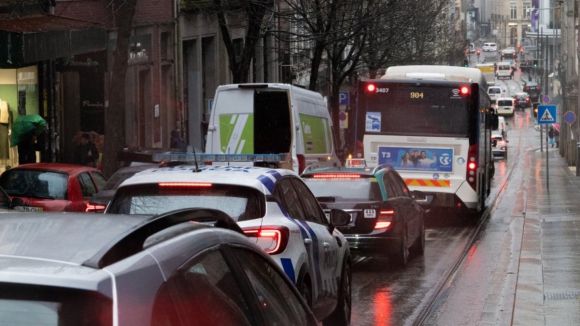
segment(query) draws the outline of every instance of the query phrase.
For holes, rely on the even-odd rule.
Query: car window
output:
[[[118,188],[121,183],[138,172],[139,171],[118,171],[111,176],[101,190],[114,190]]]
[[[0,185],[6,192],[9,196],[21,196],[37,198],[67,199],[68,193],[68,174],[46,171],[26,170],[12,169],[4,172],[0,178]]]
[[[105,185],[107,181],[101,173],[93,171],[91,174],[97,186],[98,190],[102,190]]]
[[[395,187],[399,193],[401,197],[410,197],[410,194],[408,188],[400,176],[392,172],[390,174],[389,172],[389,177],[392,183]]]
[[[402,189],[398,183],[398,182],[399,181],[394,178],[392,173],[386,173],[387,180],[392,188],[394,189],[395,195],[397,197],[402,197],[406,196]]]
[[[387,174],[384,174],[383,177],[383,182],[387,193],[387,197],[390,199],[397,197],[396,191],[389,179]]]
[[[196,207],[218,209],[224,212],[237,221],[248,220],[263,217],[265,210],[265,195],[253,188],[234,185],[215,185],[183,187],[175,186],[160,186],[156,184],[142,184],[122,187],[118,189],[107,211],[108,213],[121,214],[144,214],[151,215],[164,213],[173,210]]]
[[[358,202],[362,200],[365,201],[379,201],[383,200],[379,186],[375,179],[369,178],[361,178],[354,180],[339,178],[341,179],[325,179],[303,178],[304,182],[316,197],[332,197],[340,201],[347,201]]]
[[[283,203],[283,206],[292,218],[296,219],[305,220],[306,218],[301,204],[296,191],[292,185],[289,178],[285,178],[287,179],[282,179],[277,182],[276,187],[274,191],[274,196],[278,198],[279,202]]]
[[[327,220],[316,199],[312,194],[305,184],[299,179],[292,179],[292,182],[294,185],[302,203],[307,220],[309,220],[319,224],[328,225]]]
[[[226,325],[250,325],[254,323],[250,309],[240,287],[233,275],[222,254],[217,248],[201,254],[181,268],[172,276],[168,279],[167,284],[170,295],[177,308],[177,312],[183,321],[195,321],[194,325],[203,326]],[[161,299],[162,295],[157,297]]]
[[[111,299],[96,292],[90,291],[73,289],[63,286],[44,286],[35,284],[31,285],[14,283],[0,283],[0,319],[3,325],[51,325],[74,326],[78,325],[95,326],[103,326],[112,325],[113,304]]]
[[[490,88],[488,91],[489,94],[500,94],[501,92],[502,91],[498,88]]]
[[[84,198],[89,198],[93,196],[97,191],[97,189],[93,181],[88,172],[84,172],[80,174],[79,173],[78,179],[81,189]]]
[[[308,318],[307,317],[308,313],[294,291],[291,290],[290,285],[285,276],[281,275],[267,260],[257,254],[241,248],[234,248],[235,255],[238,259],[255,292],[265,316],[271,325],[286,325],[290,326],[297,325],[307,325]]]
[[[514,103],[510,100],[501,100],[497,102],[499,106],[512,106],[513,104]]]

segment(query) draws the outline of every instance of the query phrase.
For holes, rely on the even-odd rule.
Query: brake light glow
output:
[[[257,229],[248,228],[243,230],[245,235],[250,238],[257,238],[256,244],[262,248],[265,252],[271,255],[281,253],[285,250],[289,239],[289,230],[285,227],[265,227]]]
[[[175,188],[179,187],[184,188],[191,188],[208,187],[212,187],[212,183],[198,182],[162,182],[158,183],[159,187],[168,187]]]
[[[395,210],[391,209],[384,209],[379,211],[379,215],[375,224],[374,230],[381,230],[389,228],[392,223],[393,216],[395,215]]]
[[[468,87],[464,86],[462,86],[460,92],[461,90],[461,94],[465,95],[468,94],[469,90]]]
[[[374,92],[376,90],[376,86],[373,84],[368,84],[367,87],[367,91],[372,92]]]
[[[361,175],[357,174],[317,174],[313,175],[313,178],[318,179],[360,179],[361,177]]]
[[[468,154],[468,161],[466,175],[466,179],[473,190],[477,190],[477,180],[475,174],[476,176],[477,164],[477,152],[478,146],[476,145],[472,145],[469,147]]]
[[[539,90],[541,88],[538,86],[536,86],[536,89]]]
[[[101,212],[105,210],[106,209],[106,205],[98,204],[87,203],[86,205],[85,212]]]

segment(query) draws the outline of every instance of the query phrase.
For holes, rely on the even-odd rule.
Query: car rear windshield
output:
[[[67,199],[68,181],[68,174],[50,171],[29,170],[19,169],[12,169],[4,172],[0,178],[0,185],[6,192],[9,196],[19,196],[35,198],[58,199]]]
[[[498,102],[498,106],[512,106],[513,104],[513,102],[509,100],[499,100]]]
[[[333,179],[331,178],[326,179],[312,178],[304,178],[305,182],[315,196],[321,201],[326,201],[330,200],[337,201],[383,201],[378,183],[375,178],[346,179],[342,178]]]
[[[0,324],[5,325],[35,325],[74,326],[78,325],[91,326],[103,326],[112,325],[112,300],[98,293],[87,291],[63,288],[9,283],[0,283]]]
[[[497,88],[491,88],[488,90],[488,94],[499,94],[501,93],[501,89]]]
[[[118,189],[106,213],[121,214],[144,214],[149,215],[160,214],[174,210],[195,207],[217,209],[224,212],[237,221],[248,220],[263,217],[265,210],[265,196],[260,192],[252,188],[234,185],[190,184],[169,183],[165,184],[155,184],[137,185],[122,187]]]

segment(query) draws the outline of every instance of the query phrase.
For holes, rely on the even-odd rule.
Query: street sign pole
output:
[[[539,105],[538,108],[537,120],[538,124],[542,125],[542,124],[546,125],[546,181],[547,189],[549,189],[549,161],[548,159],[549,153],[548,144],[549,146],[548,135],[548,125],[552,125],[557,122],[556,119],[556,105]],[[544,101],[549,100],[546,95]]]

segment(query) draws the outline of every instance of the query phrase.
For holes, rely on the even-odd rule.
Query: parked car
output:
[[[5,171],[0,176],[0,185],[14,202],[18,198],[22,201],[21,205],[15,206],[15,209],[22,211],[69,211],[84,212],[88,201],[105,185],[106,180],[96,168],[77,165],[57,163],[33,163],[18,166]]]
[[[492,52],[497,51],[497,45],[498,44],[489,42],[490,43],[484,43],[482,47],[482,50],[485,52]]]
[[[85,212],[101,213],[105,211],[106,207],[113,197],[118,187],[123,181],[137,173],[153,167],[157,167],[159,164],[145,163],[121,168],[114,173],[107,181],[105,185],[97,192],[87,204]]]
[[[17,200],[15,204],[5,191],[0,186],[0,213],[13,212],[14,210],[14,206],[17,204],[21,204]]]
[[[513,98],[501,98],[497,100],[496,99],[495,105],[496,111],[498,115],[502,115],[513,116],[514,114],[515,106],[515,102]]]
[[[303,325],[316,326],[317,322],[298,291],[272,259],[246,237],[233,220],[220,210],[190,209],[154,216],[130,216],[104,215],[97,218],[93,215],[82,213],[22,213],[4,214],[0,220],[0,227],[5,233],[0,239],[0,311],[0,323],[24,325],[135,325]]]
[[[352,261],[346,239],[336,226],[346,225],[350,216],[346,212],[336,209],[331,211],[328,219],[314,196],[296,173],[292,170],[247,166],[201,166],[182,165],[178,166],[150,169],[138,173],[121,183],[105,213],[120,214],[157,214],[176,209],[198,207],[223,210],[237,222],[247,236],[269,253],[297,286],[318,320],[322,320],[324,325],[348,325],[350,321],[351,293],[351,267]]]
[[[491,136],[492,140],[492,154],[494,158],[502,158],[506,161],[507,161],[508,155],[508,149],[507,144],[509,141],[505,139],[505,138],[500,132],[494,131],[493,131]]]
[[[524,109],[530,107],[532,107],[532,105],[529,94],[528,94],[524,92],[519,92],[521,93],[516,93],[513,97],[515,101],[515,106],[518,108]]]
[[[527,81],[529,82],[525,82],[523,89],[524,92],[528,93],[532,102],[539,102],[542,91],[540,85],[535,82],[533,82]]]
[[[409,251],[418,255],[423,255],[425,246],[425,231],[423,209],[414,199],[418,197],[425,199],[425,195],[418,191],[410,191],[401,177],[393,168],[380,166],[372,169],[362,165],[358,167],[350,167],[316,168],[307,169],[301,176],[321,204],[326,213],[335,208],[342,209],[350,213],[350,224],[338,228],[347,238],[351,250],[360,252],[364,255],[369,255],[389,257],[397,267],[403,267],[407,264],[409,257]]]

